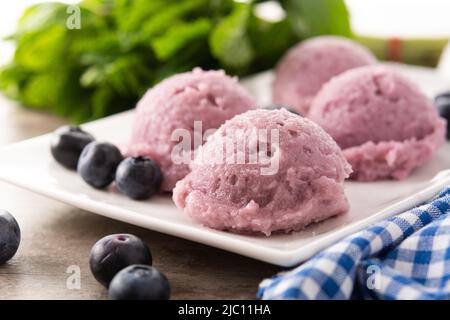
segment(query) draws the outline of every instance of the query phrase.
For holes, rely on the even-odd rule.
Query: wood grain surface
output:
[[[155,266],[165,273],[171,282],[173,299],[254,299],[258,284],[263,278],[268,277],[281,270],[280,268],[231,253],[120,222],[77,209],[1,182],[0,183],[0,208],[10,211],[19,222],[22,232],[22,243],[16,255],[9,263],[0,267],[0,299],[107,299],[107,292],[91,275],[88,264],[89,252],[93,244],[103,236],[114,233],[132,233],[142,238],[149,246],[152,252]],[[0,147],[4,145],[49,132],[65,123],[64,119],[24,109],[0,97]],[[73,288],[66,283],[72,274],[66,271],[71,266],[79,267],[81,278],[80,289]],[[33,162],[32,155],[24,155],[29,157]]]

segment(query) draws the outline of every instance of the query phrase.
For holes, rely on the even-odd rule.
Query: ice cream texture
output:
[[[171,191],[177,181],[183,178],[189,171],[189,165],[185,163],[173,163],[172,158],[172,150],[181,141],[175,139],[172,135],[175,130],[187,130],[194,142],[194,126],[196,121],[201,124],[202,135],[207,129],[216,129],[226,120],[255,107],[256,103],[253,99],[238,82],[237,78],[228,77],[223,71],[205,71],[197,68],[190,72],[182,73],[168,78],[149,90],[147,92],[137,105],[135,118],[132,130],[132,135],[128,145],[124,149],[124,153],[129,156],[146,156],[154,160],[160,165],[163,175],[162,191]]]
[[[345,156],[353,169],[352,179],[364,181],[371,181],[383,179],[405,179],[413,169],[422,165],[432,158],[433,154],[445,142],[446,121],[439,116],[431,100],[412,82],[396,72],[385,66],[377,65],[350,70],[334,78],[322,88],[312,103],[308,117],[319,125],[332,136],[343,150]]]
[[[195,160],[191,165],[192,171],[176,185],[173,194],[174,203],[194,220],[211,228],[233,232],[269,235],[274,232],[287,232],[299,230],[312,223],[347,212],[349,207],[344,191],[343,182],[350,174],[351,169],[337,144],[328,134],[312,121],[282,109],[283,110],[255,110],[246,112],[227,121],[208,140],[199,150]],[[261,169],[269,165],[265,162],[249,163],[253,147],[261,143],[268,146],[261,151],[270,158],[276,158],[278,162],[277,170],[267,174],[262,174]],[[276,140],[272,134],[262,135],[250,134],[262,130],[268,132],[279,132]],[[246,163],[233,163],[237,158],[246,159]],[[246,141],[244,149],[237,146],[242,141]]]
[[[294,108],[301,114],[305,115],[308,111],[312,100],[324,83],[328,81],[333,77],[341,73],[350,69],[375,63],[376,59],[370,51],[361,45],[348,39],[332,36],[321,36],[304,41],[290,49],[280,61],[276,68],[275,77],[273,84],[273,99],[275,103],[290,106]]]

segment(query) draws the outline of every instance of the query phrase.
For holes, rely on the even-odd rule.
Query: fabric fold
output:
[[[267,299],[304,299],[309,300],[365,298],[372,299],[450,299],[450,186],[448,186],[428,203],[382,221],[344,239],[318,254],[302,265],[288,272],[282,273],[262,282],[257,293],[258,298]]]

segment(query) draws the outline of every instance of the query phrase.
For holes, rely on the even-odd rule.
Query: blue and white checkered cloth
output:
[[[354,298],[377,299],[450,299],[450,185],[428,203],[373,225],[357,233],[346,238],[318,254],[302,265],[291,271],[280,274],[261,282],[257,297],[264,299],[350,299]]]

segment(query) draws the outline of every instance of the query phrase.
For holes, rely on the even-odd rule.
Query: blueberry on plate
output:
[[[446,100],[450,99],[450,91],[446,92],[443,92],[437,95],[436,95],[435,99],[435,103],[438,104],[440,100]]]
[[[55,131],[52,136],[51,143],[51,154],[57,162],[67,168],[76,170],[78,161],[81,153],[85,146],[95,140],[92,135],[84,131],[79,126],[63,126]]]
[[[150,197],[158,191],[161,185],[162,179],[162,174],[158,165],[151,159],[143,157],[133,157],[125,159],[121,162],[117,169],[115,179],[118,190],[130,198],[138,200],[146,199]]]
[[[270,105],[263,108],[267,110],[274,110],[285,109],[290,112],[294,114],[299,115],[299,114],[296,110],[291,107],[285,105],[281,105],[273,104],[274,105]]]
[[[447,120],[447,139],[450,139],[450,92],[447,92],[436,96],[435,100],[435,104],[440,115]]]
[[[100,189],[106,188],[114,179],[117,167],[123,159],[122,155],[118,148],[112,144],[108,143],[91,142],[82,151],[78,164],[78,172],[85,182],[95,188]]]
[[[110,285],[108,293],[110,299],[115,300],[169,300],[171,291],[170,285],[165,275],[155,268],[155,267],[143,265],[132,265],[122,270],[115,276]]]
[[[20,227],[14,217],[8,212],[0,209],[0,265],[5,263],[11,259],[16,253],[20,243],[21,237]]]
[[[106,287],[108,287],[112,279],[119,271],[131,265],[135,264],[152,265],[152,256],[148,247],[136,236],[129,234],[112,234],[101,239],[92,247],[90,255],[90,268],[92,273],[97,280]]]

